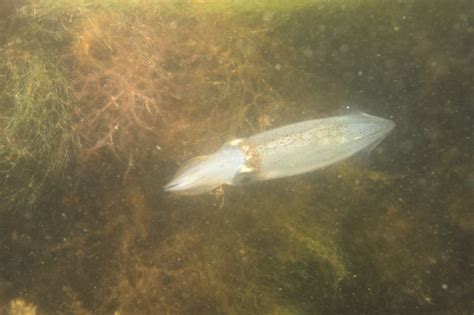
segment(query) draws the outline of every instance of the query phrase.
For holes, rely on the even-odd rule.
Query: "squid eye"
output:
[[[245,172],[236,174],[233,179],[233,183],[236,185],[246,185],[251,183],[255,181],[256,180],[255,175],[256,175],[255,172],[254,172],[250,171],[252,172]]]

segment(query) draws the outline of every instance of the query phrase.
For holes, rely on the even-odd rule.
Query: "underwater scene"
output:
[[[0,0],[0,314],[474,314],[474,165],[473,150],[474,8],[470,0],[440,1],[320,0],[196,1],[106,0]]]

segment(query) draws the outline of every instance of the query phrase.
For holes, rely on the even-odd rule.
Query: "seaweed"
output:
[[[0,148],[0,170],[3,188],[0,192],[2,205],[2,210],[8,210],[12,207],[18,209],[33,206],[41,195],[48,180],[60,176],[70,161],[73,150],[74,134],[72,127],[71,108],[75,102],[63,70],[51,64],[51,59],[37,54],[21,53],[17,51],[15,57],[10,54],[9,48],[3,55],[1,67],[5,80],[1,108],[2,114]]]
[[[159,2],[143,0],[71,1],[40,0],[19,2],[0,17],[0,79],[0,245],[0,312],[131,314],[166,313],[294,314],[421,311],[464,311],[470,293],[461,276],[469,272],[469,237],[473,223],[467,219],[472,183],[472,157],[462,149],[469,147],[471,122],[459,104],[467,103],[469,94],[463,86],[472,76],[465,53],[468,33],[458,34],[469,25],[459,6],[450,7],[452,19],[443,20],[445,12],[427,2],[386,4],[375,1],[300,1]],[[226,187],[212,194],[184,198],[160,191],[180,163],[195,155],[208,153],[227,140],[330,112],[349,99],[363,103],[374,98],[378,101],[363,107],[396,119],[398,128],[371,156],[374,165],[364,166],[344,163],[316,173],[240,187]],[[449,43],[437,40],[449,36]],[[431,101],[439,106],[423,106]],[[451,276],[452,269],[463,271]]]

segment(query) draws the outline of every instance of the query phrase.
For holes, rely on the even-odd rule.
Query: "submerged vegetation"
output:
[[[3,50],[0,65],[0,70],[2,74],[1,116],[0,157],[0,172],[4,179],[0,193],[2,210],[17,208],[29,207],[35,204],[42,193],[44,187],[49,180],[60,175],[71,158],[74,140],[74,135],[72,115],[76,102],[67,79],[67,71],[59,65],[53,64],[50,56],[23,50],[22,43],[29,40],[18,38],[16,42]]]
[[[0,313],[21,314],[31,313],[124,314],[168,313],[293,314],[420,311],[459,311],[467,309],[470,290],[461,275],[470,270],[465,238],[474,228],[472,220],[468,220],[469,189],[473,187],[472,156],[465,152],[472,123],[463,110],[468,98],[467,85],[472,79],[465,38],[471,33],[461,0],[446,12],[427,1],[414,4],[389,4],[376,1],[333,2],[295,1],[219,2],[213,3],[134,0],[78,1],[39,0],[7,5],[0,15],[0,224]],[[369,105],[362,109],[397,120],[397,131],[373,153],[374,166],[365,167],[343,164],[315,174],[262,183],[253,187],[225,187],[222,193],[187,198],[165,194],[160,190],[183,160],[212,151],[224,141],[304,119],[319,117],[347,105],[348,101]]]
[[[39,1],[21,7],[4,25],[10,31],[2,49],[2,82],[5,86],[2,105],[2,127],[5,131],[1,153],[5,155],[2,173],[8,174],[8,186],[15,192],[27,182],[29,189],[22,195],[8,196],[23,206],[35,202],[50,174],[56,176],[73,160],[86,162],[108,150],[122,165],[124,182],[135,167],[150,157],[180,156],[184,160],[205,143],[214,146],[233,135],[243,126],[256,130],[267,127],[273,119],[270,108],[281,102],[281,95],[275,88],[274,75],[275,67],[267,60],[286,51],[284,44],[271,37],[269,28],[277,25],[254,26],[253,22],[241,23],[238,17],[229,13],[204,13],[200,5],[184,6],[177,3],[159,4],[145,1],[131,2],[112,1],[103,3],[85,2],[72,5],[65,1]],[[211,125],[214,139],[209,142]],[[16,180],[21,182],[19,186],[13,185]],[[16,173],[17,168],[27,174]]]

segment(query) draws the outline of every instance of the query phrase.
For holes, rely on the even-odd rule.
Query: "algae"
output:
[[[471,286],[465,279],[471,268],[472,220],[468,219],[472,181],[472,157],[468,151],[472,125],[466,105],[472,95],[468,36],[473,32],[464,9],[468,1],[459,1],[448,8],[434,2],[396,3],[373,1],[301,1],[217,2],[91,1],[39,0],[14,5],[0,19],[0,85],[0,245],[0,312],[131,314],[168,313],[281,314],[439,312],[462,313],[470,309]],[[358,102],[364,110],[394,119],[398,126],[363,166],[349,161],[316,173],[240,187],[225,187],[215,194],[187,197],[165,194],[161,189],[183,160],[212,151],[225,141],[300,120],[324,116]]]
[[[1,110],[2,110],[0,156],[0,164],[3,188],[0,194],[2,202],[2,210],[29,207],[35,204],[42,193],[44,186],[49,179],[59,176],[66,166],[71,158],[73,148],[74,136],[71,113],[74,101],[70,88],[63,72],[51,64],[51,59],[38,55],[22,54],[16,50],[14,58],[8,53],[15,48],[10,47],[3,55],[1,67],[4,77],[7,81],[4,85]]]

